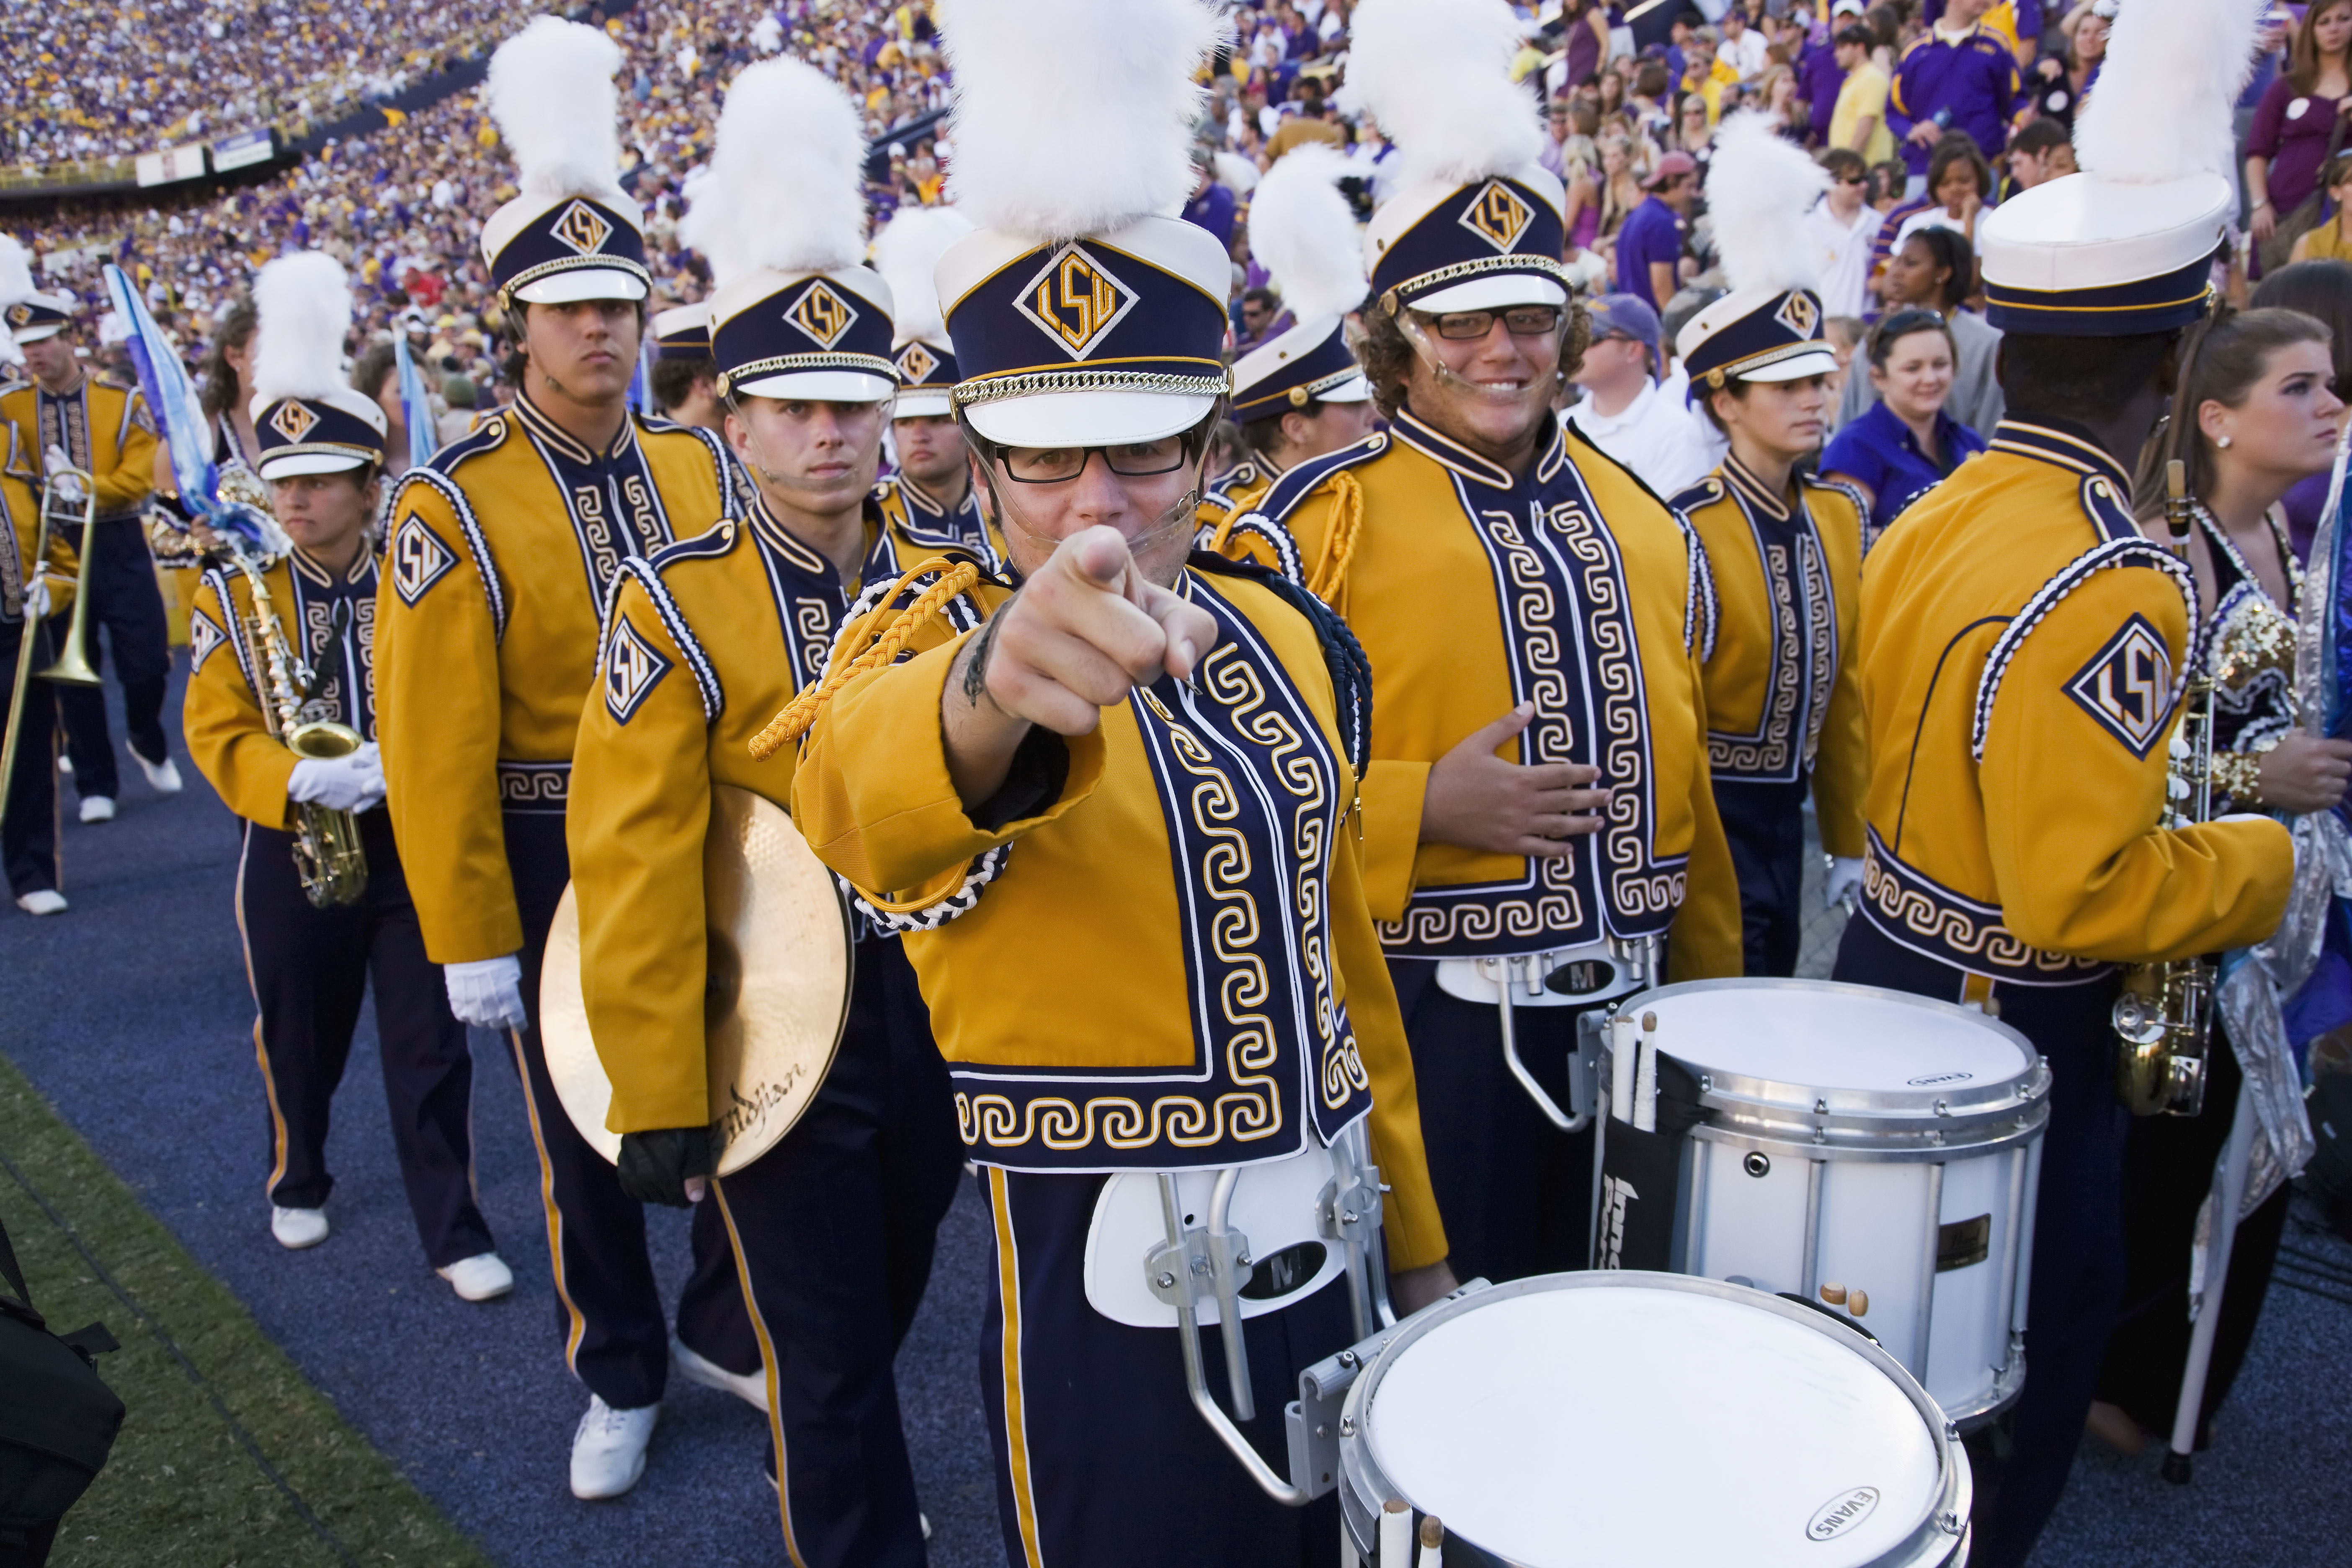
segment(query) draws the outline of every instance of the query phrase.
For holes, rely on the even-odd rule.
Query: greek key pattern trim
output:
[[[2030,947],[2007,929],[1999,908],[1967,900],[1900,862],[1887,850],[1873,828],[1869,834],[1864,868],[1863,910],[1887,937],[1903,946],[1962,969],[2026,984],[2075,984],[2099,976],[2113,966],[2105,963]]]
[[[563,815],[567,805],[571,764],[567,762],[499,762],[497,768],[501,807],[505,810],[530,814]]]
[[[1711,731],[1708,738],[1710,770],[1717,777],[1782,781],[1793,776],[1791,742],[1804,683],[1805,646],[1801,637],[1789,546],[1766,542],[1757,534],[1758,560],[1771,604],[1772,640],[1768,702],[1757,733],[1745,736]]]
[[[1834,597],[1825,554],[1814,531],[1810,529],[1797,540],[1797,560],[1806,600],[1808,671],[1810,679],[1801,759],[1803,768],[1810,771],[1816,758],[1841,660],[1841,652]]]
[[[2199,668],[2203,662],[2204,638],[2195,582],[2189,565],[2154,542],[2137,538],[2109,540],[2080,554],[2038,589],[2002,632],[1988,654],[1978,685],[1970,738],[1970,757],[1981,763],[1992,711],[2002,679],[2025,639],[2064,597],[2101,570],[2127,566],[2151,566],[2166,574],[2183,595],[2194,642],[2185,668]]]

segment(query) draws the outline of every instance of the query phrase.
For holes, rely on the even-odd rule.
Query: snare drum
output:
[[[1936,1405],[1885,1352],[1824,1314],[1757,1290],[1687,1277],[1624,1271],[1541,1276],[1467,1293],[1412,1316],[1348,1393],[1339,1430],[1343,1525],[1368,1563],[1386,1501],[1399,1499],[1444,1523],[1445,1568],[1493,1564],[1534,1568],[1603,1564],[1668,1568],[1736,1563],[1758,1568],[1955,1568],[1965,1562],[1972,1485],[1965,1454]]]
[[[1974,1009],[1894,992],[1822,982],[1751,978],[1669,985],[1641,999],[1641,1012],[1656,1015],[1656,1050],[1684,1071],[1660,1070],[1660,1094],[1695,1097],[1699,1119],[1682,1152],[1674,1266],[1680,1272],[1801,1295],[1854,1316],[1966,1431],[2013,1401],[2026,1373],[2021,1344],[2042,1136],[2048,1116],[2049,1072],[2026,1037]]]

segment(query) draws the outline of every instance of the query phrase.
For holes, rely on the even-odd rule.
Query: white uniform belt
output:
[[[1438,960],[1436,983],[1446,994],[1469,1002],[1493,1005],[1500,1004],[1499,986],[1507,979],[1511,986],[1510,1003],[1516,1007],[1581,1006],[1619,997],[1651,984],[1641,961],[1631,952],[1621,952],[1606,942],[1507,957]]]

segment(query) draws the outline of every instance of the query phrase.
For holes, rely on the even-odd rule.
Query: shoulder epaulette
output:
[[[1230,509],[1233,505],[1230,490],[1256,482],[1261,478],[1255,459],[1244,459],[1211,480],[1203,494],[1203,502],[1222,505]]]
[[[1668,502],[1671,509],[1686,512],[1696,508],[1710,504],[1723,498],[1727,491],[1724,482],[1717,475],[1710,474],[1675,494]]]
[[[739,528],[732,519],[722,519],[718,524],[702,533],[677,541],[656,551],[650,559],[650,564],[658,574],[678,562],[722,557],[732,551],[739,536]]]
[[[1253,510],[1255,514],[1274,521],[1281,521],[1329,476],[1371,461],[1390,449],[1390,438],[1385,432],[1375,434],[1356,444],[1299,463],[1277,479]]]
[[[504,442],[513,423],[502,415],[491,415],[470,431],[441,447],[427,465],[430,469],[444,476],[452,475],[459,464],[469,458],[495,449]]]

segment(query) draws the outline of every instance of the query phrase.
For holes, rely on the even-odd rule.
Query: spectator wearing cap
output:
[[[1832,185],[1807,216],[1807,232],[1822,247],[1822,293],[1824,308],[1832,316],[1862,316],[1865,310],[1872,245],[1883,224],[1882,216],[1864,200],[1869,173],[1861,155],[1846,148],[1833,148],[1820,153],[1819,160],[1831,177]]]
[[[1677,270],[1683,252],[1687,216],[1698,192],[1697,164],[1686,153],[1664,153],[1647,184],[1649,196],[1628,216],[1617,237],[1616,258],[1619,289],[1648,302],[1654,310],[1662,308],[1678,288]]]
[[[1872,58],[1873,35],[1868,28],[1857,24],[1843,26],[1835,37],[1834,58],[1843,75],[1835,92],[1825,141],[1830,148],[1852,151],[1867,163],[1875,163],[1893,157],[1894,141],[1885,120],[1891,82]]]
[[[1714,464],[1710,447],[1688,409],[1660,386],[1664,370],[1659,314],[1644,299],[1622,292],[1601,296],[1588,306],[1591,337],[1573,378],[1585,395],[1569,413],[1570,420],[1595,447],[1629,469],[1656,494],[1669,497],[1704,476]]]
[[[1942,19],[1904,50],[1896,64],[1888,106],[1888,128],[1903,141],[1903,153],[1916,184],[1925,186],[1930,155],[1947,130],[1966,131],[1985,158],[1997,157],[2004,146],[2006,129],[2024,89],[2016,56],[1998,34],[1979,25],[1989,0],[1949,0]]]

